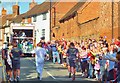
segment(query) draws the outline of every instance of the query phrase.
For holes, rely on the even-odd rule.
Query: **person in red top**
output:
[[[119,38],[115,41],[117,42],[114,42],[116,47],[117,47],[119,53],[120,51],[120,38]]]
[[[114,41],[115,45],[116,45],[120,47],[120,38],[119,38],[117,39],[116,39],[115,43]]]
[[[89,61],[88,59],[89,63],[88,61],[89,64],[89,67],[88,78],[93,78],[93,70],[94,66],[92,62],[95,58],[91,52],[90,51],[89,49],[88,52]]]

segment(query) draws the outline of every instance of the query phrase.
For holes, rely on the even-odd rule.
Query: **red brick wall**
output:
[[[7,9],[6,11],[3,7],[1,14],[2,12],[2,15],[6,15],[7,13]]]
[[[63,33],[60,28],[60,32],[58,27],[58,29],[56,29],[56,27],[61,26],[59,22],[60,19],[73,7],[77,2],[59,2],[57,3],[53,6],[53,7],[51,11],[52,12],[51,17],[52,24],[51,25],[52,29],[51,27],[51,38],[52,40],[57,39],[59,39],[61,33],[62,35]],[[54,32],[54,35],[55,33],[56,38],[54,38],[52,37]],[[54,19],[54,12],[56,12],[56,16]],[[55,25],[54,26],[54,24],[55,24]],[[64,27],[64,29],[65,29],[65,28]],[[62,28],[62,30],[63,30],[63,29]],[[59,32],[58,33],[58,31],[59,31]],[[65,34],[65,33],[64,32],[64,34]]]
[[[92,2],[90,3],[86,3],[77,11],[78,13],[78,17],[77,16],[73,18],[69,19],[71,20],[65,21],[65,22],[60,24],[60,28],[59,29],[55,29],[56,38],[54,39],[59,39],[63,37],[64,38],[71,40],[76,39],[74,40],[79,40],[81,38],[93,38],[98,39],[99,36],[106,36],[109,43],[110,41],[111,43],[112,37],[112,19],[113,21],[113,27],[114,33],[113,37],[116,39],[119,35],[120,37],[120,14],[119,16],[120,9],[120,5],[116,2],[114,2],[114,9],[113,7],[114,11],[113,12],[114,14],[112,15],[112,3],[110,2]],[[64,32],[64,36],[62,35]],[[78,22],[77,20],[78,19]]]
[[[38,4],[35,2],[31,2],[29,5],[29,9],[31,9],[36,5]]]
[[[31,23],[32,18],[27,18],[28,23]]]
[[[96,30],[94,30],[96,22],[96,21],[97,20],[93,21],[83,24],[82,23],[86,22],[90,20],[98,17],[98,12],[99,4],[97,3],[89,3],[89,6],[87,2],[83,7],[84,8],[80,8],[78,12],[78,16],[75,17],[70,19],[71,20],[65,21],[66,22],[60,24],[60,28],[58,29],[56,29],[56,39],[67,38],[65,39],[72,40],[79,40],[80,38],[80,36],[88,36],[86,35],[91,34],[92,36],[93,32],[92,32],[93,30],[96,34]],[[92,26],[93,27],[94,25],[94,28],[91,29],[90,27]],[[95,12],[93,12],[93,10],[98,10]],[[93,7],[98,6],[95,8]],[[81,24],[80,26],[79,23],[81,23]],[[88,30],[92,29],[91,30],[91,31]],[[63,35],[64,32],[64,37]],[[87,4],[88,6],[86,6]]]
[[[79,8],[78,12],[78,16],[79,18],[78,19],[79,23],[83,23],[90,20],[95,18],[99,16],[100,7],[100,3],[98,2],[87,2],[80,8]]]
[[[118,13],[117,11],[118,17],[118,31],[115,31],[118,33],[118,37],[120,37],[120,1],[118,4]]]
[[[19,6],[17,5],[13,5],[12,9],[13,11],[13,15],[19,15]]]

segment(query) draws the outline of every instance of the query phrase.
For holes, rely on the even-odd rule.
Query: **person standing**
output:
[[[120,52],[118,52],[116,58],[118,60],[116,64],[117,76],[115,80],[116,81],[119,83],[120,83]]]
[[[23,56],[22,50],[17,47],[17,42],[15,41],[12,42],[13,48],[11,49],[10,56],[12,60],[12,65],[13,71],[14,81],[19,81],[20,77],[20,56]]]
[[[71,69],[67,71],[69,71],[69,77],[70,79],[72,73],[73,75],[72,76],[72,80],[75,80],[75,74],[76,68],[75,70],[76,66],[76,62],[79,52],[77,48],[75,48],[75,46],[73,42],[72,43],[71,41],[70,46],[67,51],[68,60],[70,68]]]
[[[52,51],[53,61],[54,65],[56,61],[55,61],[57,57],[57,63],[60,63],[60,59],[59,54],[56,43],[54,42],[56,41],[52,41],[51,47]]]
[[[7,76],[6,76],[8,81],[12,81],[12,67],[10,62],[8,62],[8,59],[10,59],[8,52],[8,49],[6,45],[3,45],[2,52],[2,58],[4,61],[6,68],[6,72]]]
[[[34,54],[36,62],[36,68],[38,75],[38,79],[41,80],[42,80],[42,75],[44,64],[44,60],[47,54],[45,48],[42,48],[42,43],[38,43],[36,48],[34,50]],[[35,56],[35,54],[36,54],[36,55]]]

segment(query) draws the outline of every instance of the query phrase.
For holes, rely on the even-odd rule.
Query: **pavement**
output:
[[[0,56],[0,83],[2,82],[2,79],[3,75],[2,76],[3,72],[2,74],[3,69],[1,57],[1,53]]]
[[[2,67],[0,67],[0,83],[2,82]]]
[[[2,60],[1,49],[0,52],[0,83],[1,83],[6,80],[5,77],[5,72],[4,65]]]
[[[42,78],[43,76],[42,83],[49,82],[47,81],[54,83],[54,82],[57,83],[62,82],[62,83],[66,82],[64,83],[68,82],[72,82],[72,79],[68,78],[68,73],[67,68],[62,67],[60,64],[54,64],[50,61],[46,61],[44,66],[43,73]],[[21,71],[20,78],[21,82],[29,82],[27,83],[34,82],[39,82],[37,83],[41,82],[37,79],[37,76],[35,62],[34,57],[22,57],[21,60]],[[98,83],[97,81],[93,79],[83,78],[82,78],[80,74],[82,73],[78,72],[76,74],[76,78],[75,83],[77,82],[84,83],[84,82],[87,83],[91,83],[95,82],[93,83]],[[1,67],[0,65],[0,83],[4,80],[5,80],[5,72],[2,65]],[[0,56],[0,61],[1,59],[1,54]]]

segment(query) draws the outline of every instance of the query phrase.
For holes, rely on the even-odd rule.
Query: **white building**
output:
[[[39,42],[41,37],[45,37],[45,41],[48,42],[46,41],[50,41],[50,15],[49,11],[47,12],[42,14],[32,17],[32,23],[36,24],[35,25],[36,35],[36,43],[38,43]]]
[[[25,22],[29,21],[28,20],[28,18],[32,18],[31,21],[31,22],[35,24],[35,29],[36,35],[35,33],[36,37],[36,44],[39,42],[41,37],[45,37],[45,41],[48,42],[46,41],[50,41],[50,2],[42,2],[44,3],[35,6],[30,10],[28,11],[24,17],[25,18]],[[53,4],[55,3],[51,3],[51,7]]]

